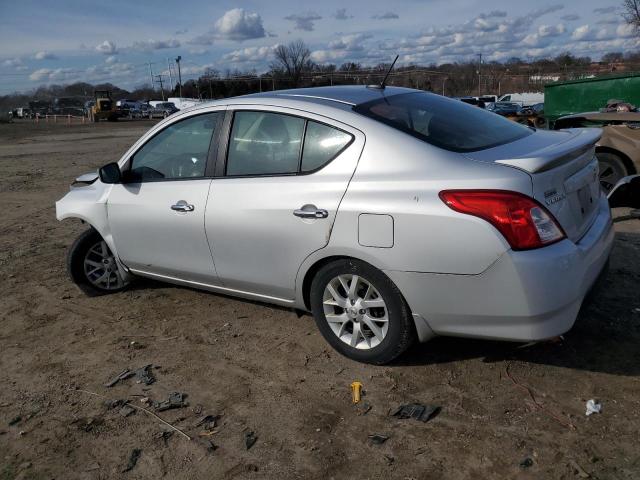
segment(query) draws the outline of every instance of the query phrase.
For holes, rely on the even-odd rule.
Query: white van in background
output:
[[[529,106],[540,103],[544,103],[544,93],[534,92],[528,92],[526,93],[508,93],[502,96],[497,100],[500,102],[512,102],[519,103],[523,106]]]
[[[197,105],[203,101],[199,99],[179,97],[171,97],[166,100],[172,103],[180,110],[181,110]]]

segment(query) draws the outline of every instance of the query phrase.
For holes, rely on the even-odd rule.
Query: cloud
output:
[[[96,48],[94,49],[100,53],[107,55],[113,55],[118,53],[118,51],[115,43],[111,41],[107,40],[105,40],[105,41],[95,47]]]
[[[222,60],[225,62],[236,63],[258,63],[266,59],[271,57],[278,44],[270,46],[265,46],[249,47],[232,51],[222,56]]]
[[[330,50],[347,50],[351,52],[359,51],[364,50],[364,41],[373,37],[368,33],[358,33],[356,34],[351,34],[343,36],[338,39],[329,42],[328,46]]]
[[[174,32],[174,35],[182,35],[188,33],[189,30],[186,28],[182,28],[184,29],[180,29]]]
[[[387,12],[380,14],[376,14],[372,15],[371,19],[386,20],[399,19],[399,15],[396,13],[391,11],[387,11]]]
[[[353,18],[353,15],[349,15],[347,14],[347,10],[346,8],[342,8],[337,10],[336,11],[332,16],[334,18],[338,20],[347,20]]]
[[[219,38],[237,41],[241,41],[265,37],[265,32],[260,14],[248,12],[241,8],[236,8],[226,12],[215,24],[214,29]]]
[[[108,64],[113,64],[117,62],[118,61],[116,56],[110,56],[106,58],[105,63]]]
[[[54,60],[58,58],[57,56],[50,52],[46,51],[39,51],[34,55],[34,59],[37,60]]]
[[[593,11],[594,13],[599,14],[605,14],[612,13],[616,11],[616,7],[614,6],[607,6],[609,7],[605,7],[595,8]]]
[[[494,10],[487,13],[484,13],[480,14],[478,18],[503,18],[507,17],[507,12],[502,10]]]
[[[295,27],[294,28],[298,30],[309,31],[313,31],[315,26],[314,22],[322,19],[321,16],[314,12],[307,12],[309,13],[297,14],[292,14],[284,18],[287,20],[294,22]]]
[[[53,81],[68,80],[77,77],[79,71],[72,69],[68,68],[64,68],[52,69],[43,68],[34,71],[29,75],[29,79],[33,81]]]
[[[580,19],[580,16],[576,14],[568,14],[561,16],[560,19],[566,21],[576,21]]]
[[[188,43],[199,45],[211,45],[217,40],[225,40],[241,42],[247,40],[266,37],[266,33],[263,25],[261,16],[256,13],[247,11],[241,8],[236,8],[226,11],[224,15],[217,20],[212,28],[207,33],[199,35],[190,40]]]
[[[150,40],[135,41],[131,47],[133,50],[148,51],[177,48],[181,46],[181,42],[176,39],[171,39],[159,41],[148,39]]]
[[[2,62],[2,66],[10,68],[12,68],[18,71],[22,71],[27,70],[27,66],[24,63],[23,59],[19,57],[14,57],[16,58],[11,58],[7,59]]]
[[[553,37],[558,36],[564,34],[566,30],[564,24],[561,23],[554,26],[542,25],[538,26],[538,32],[537,32],[540,37]]]

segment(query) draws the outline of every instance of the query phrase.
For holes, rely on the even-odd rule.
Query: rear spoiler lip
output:
[[[530,156],[511,159],[496,160],[496,162],[505,165],[517,168],[532,173],[539,173],[550,170],[582,155],[590,150],[595,148],[595,144],[599,141],[602,135],[602,129],[598,128],[585,128],[581,129],[575,129],[559,130],[572,133],[572,137],[561,143],[548,146],[537,151],[532,152]]]

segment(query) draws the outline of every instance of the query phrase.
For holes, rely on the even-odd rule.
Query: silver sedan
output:
[[[71,247],[68,264],[72,280],[90,295],[118,292],[139,276],[312,312],[321,333],[336,350],[356,360],[380,364],[390,362],[417,340],[424,342],[438,334],[532,342],[559,335],[571,328],[586,294],[606,265],[614,237],[609,208],[598,184],[598,165],[593,151],[601,130],[536,131],[458,101],[411,89],[350,86],[272,92],[212,102],[178,112],[152,128],[127,151],[120,161],[78,178],[69,193],[56,204],[57,219],[80,218],[92,226]]]

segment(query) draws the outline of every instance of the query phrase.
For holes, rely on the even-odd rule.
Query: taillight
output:
[[[497,190],[444,190],[439,195],[443,202],[452,209],[458,212],[475,216],[484,219],[493,225],[505,238],[514,250],[524,250],[542,247],[559,241],[566,237],[564,232],[551,213],[536,201],[528,196],[516,192]]]

